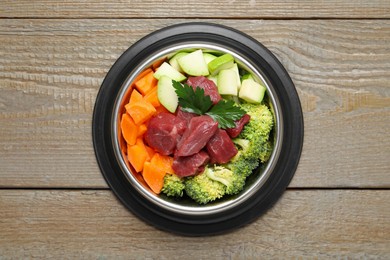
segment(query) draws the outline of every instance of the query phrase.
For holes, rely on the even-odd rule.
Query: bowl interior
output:
[[[155,204],[169,211],[186,215],[204,215],[217,213],[236,206],[248,199],[261,188],[269,177],[276,163],[282,142],[282,128],[283,120],[280,111],[280,106],[279,101],[272,85],[266,76],[261,70],[258,64],[245,55],[234,50],[221,45],[198,42],[200,43],[183,43],[170,46],[155,53],[152,53],[143,59],[133,71],[129,71],[129,74],[120,91],[116,99],[112,119],[111,130],[113,138],[113,144],[116,158],[119,163],[122,170],[130,184],[146,199]],[[238,194],[233,196],[226,196],[222,199],[204,205],[200,205],[190,199],[184,197],[179,199],[168,197],[163,194],[157,195],[152,192],[143,180],[139,173],[135,171],[128,161],[127,157],[123,149],[125,142],[121,134],[120,125],[120,117],[125,110],[124,106],[128,101],[136,78],[142,71],[170,58],[176,53],[180,51],[191,51],[197,49],[201,49],[205,52],[213,53],[218,55],[226,53],[230,53],[234,58],[239,67],[251,73],[253,77],[267,88],[266,95],[266,99],[274,115],[275,123],[272,133],[273,146],[274,148],[271,156],[267,163],[260,166],[247,180],[244,190]]]

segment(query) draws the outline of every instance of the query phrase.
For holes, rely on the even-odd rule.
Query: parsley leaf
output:
[[[178,97],[179,103],[183,111],[194,113],[200,115],[206,114],[213,118],[214,120],[218,122],[219,128],[225,129],[235,127],[235,120],[239,119],[247,112],[238,106],[231,100],[221,100],[213,106],[210,96],[204,94],[204,89],[197,87],[194,89],[190,86],[186,84],[182,84],[176,81],[172,80],[173,86]]]
[[[172,81],[177,95],[179,99],[179,105],[181,106],[182,110],[188,112],[195,113],[199,115],[205,114],[210,108],[213,104],[210,97],[204,94],[204,89],[197,87],[195,90],[190,86],[186,84],[182,85],[182,84],[176,81]]]
[[[246,112],[241,108],[240,107],[235,105],[234,101],[230,100],[221,100],[209,110],[206,114],[213,118],[214,120],[218,121],[219,125],[219,127],[224,129],[228,128],[232,128],[235,127],[235,120],[237,120],[241,118]]]

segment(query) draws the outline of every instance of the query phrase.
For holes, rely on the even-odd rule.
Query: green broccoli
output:
[[[260,164],[266,162],[269,158],[272,152],[272,144],[269,138],[274,123],[274,119],[272,114],[268,107],[264,105],[257,105],[246,103],[239,104],[251,117],[250,121],[243,129],[239,136],[233,140],[239,150],[237,154],[228,164],[207,166],[203,172],[195,176],[180,178],[175,175],[167,175],[164,180],[164,184],[162,192],[169,196],[183,196],[183,190],[191,198],[200,204],[206,204],[227,195],[237,194],[244,189],[246,179]]]
[[[240,134],[241,138],[246,139],[251,141],[259,139],[259,136],[262,136],[261,141],[268,140],[269,135],[274,125],[274,118],[272,113],[268,107],[264,104],[258,105],[248,103],[244,103],[239,106],[243,109],[250,115],[250,119],[249,123],[245,126]]]
[[[248,103],[239,104],[251,117],[248,123],[237,138],[233,139],[233,141],[239,149],[238,154],[225,166],[233,171],[248,177],[252,172],[255,169],[262,163],[266,162],[269,158],[272,152],[272,145],[269,139],[270,133],[274,124],[274,119],[272,113],[266,105],[256,105]]]
[[[173,174],[166,174],[164,178],[164,183],[163,187],[161,191],[168,196],[175,197],[182,197],[184,192],[183,192],[185,187],[184,180],[178,177],[177,175]]]
[[[206,204],[209,202],[213,201],[222,197],[226,194],[226,186],[220,182],[211,179],[204,172],[195,176],[186,178],[185,183],[185,191],[188,196],[200,204]]]
[[[266,141],[262,147],[262,152],[260,154],[260,161],[263,162],[263,163],[268,161],[270,157],[273,150],[273,146],[270,140]]]
[[[225,185],[226,187],[226,194],[232,195],[235,194],[239,193],[243,188],[245,184],[245,179],[247,178],[243,175],[234,172],[227,168],[223,166],[216,166],[212,167],[207,167],[205,170],[205,174],[211,179],[215,181],[217,181]]]
[[[242,175],[233,172],[224,166],[219,166],[216,165],[207,167],[201,174],[196,176],[187,178],[185,181],[185,190],[188,196],[195,200],[197,202],[201,204],[205,204],[220,198],[226,195],[231,195],[239,193],[243,189],[245,182],[246,177]]]

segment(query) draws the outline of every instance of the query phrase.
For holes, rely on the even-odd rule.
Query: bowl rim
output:
[[[234,28],[209,22],[185,22],[164,27],[146,35],[130,46],[114,63],[106,75],[97,94],[92,117],[92,141],[98,166],[105,180],[118,200],[132,213],[142,220],[161,230],[187,236],[197,236],[221,234],[238,228],[253,221],[263,214],[279,200],[293,177],[298,166],[303,146],[304,132],[303,116],[298,94],[293,82],[288,73],[275,55],[257,40],[246,34]],[[238,207],[205,216],[201,214],[197,215],[185,215],[168,211],[151,203],[139,194],[129,183],[116,159],[112,144],[111,129],[114,100],[120,87],[127,78],[130,70],[134,69],[133,65],[140,61],[142,55],[162,45],[190,39],[194,40],[201,38],[214,43],[215,39],[227,44],[240,46],[247,56],[262,61],[261,67],[275,86],[276,93],[280,101],[283,118],[283,138],[282,147],[272,174],[260,190],[251,199],[241,203]]]

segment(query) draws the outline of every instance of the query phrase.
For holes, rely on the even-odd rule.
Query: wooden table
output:
[[[61,258],[217,259],[300,258],[390,258],[390,2],[385,0],[361,1],[334,0],[330,1],[242,1],[163,1],[139,0],[115,2],[111,1],[72,0],[50,1],[3,0],[0,7],[0,243],[0,258]],[[260,41],[278,57],[290,74],[297,88],[304,112],[305,134],[303,153],[295,176],[284,195],[273,208],[253,223],[228,234],[208,237],[183,237],[160,231],[138,219],[118,202],[102,177],[95,159],[91,136],[92,114],[96,96],[105,74],[120,54],[141,37],[159,28],[187,21],[207,21],[227,25],[243,31]]]

